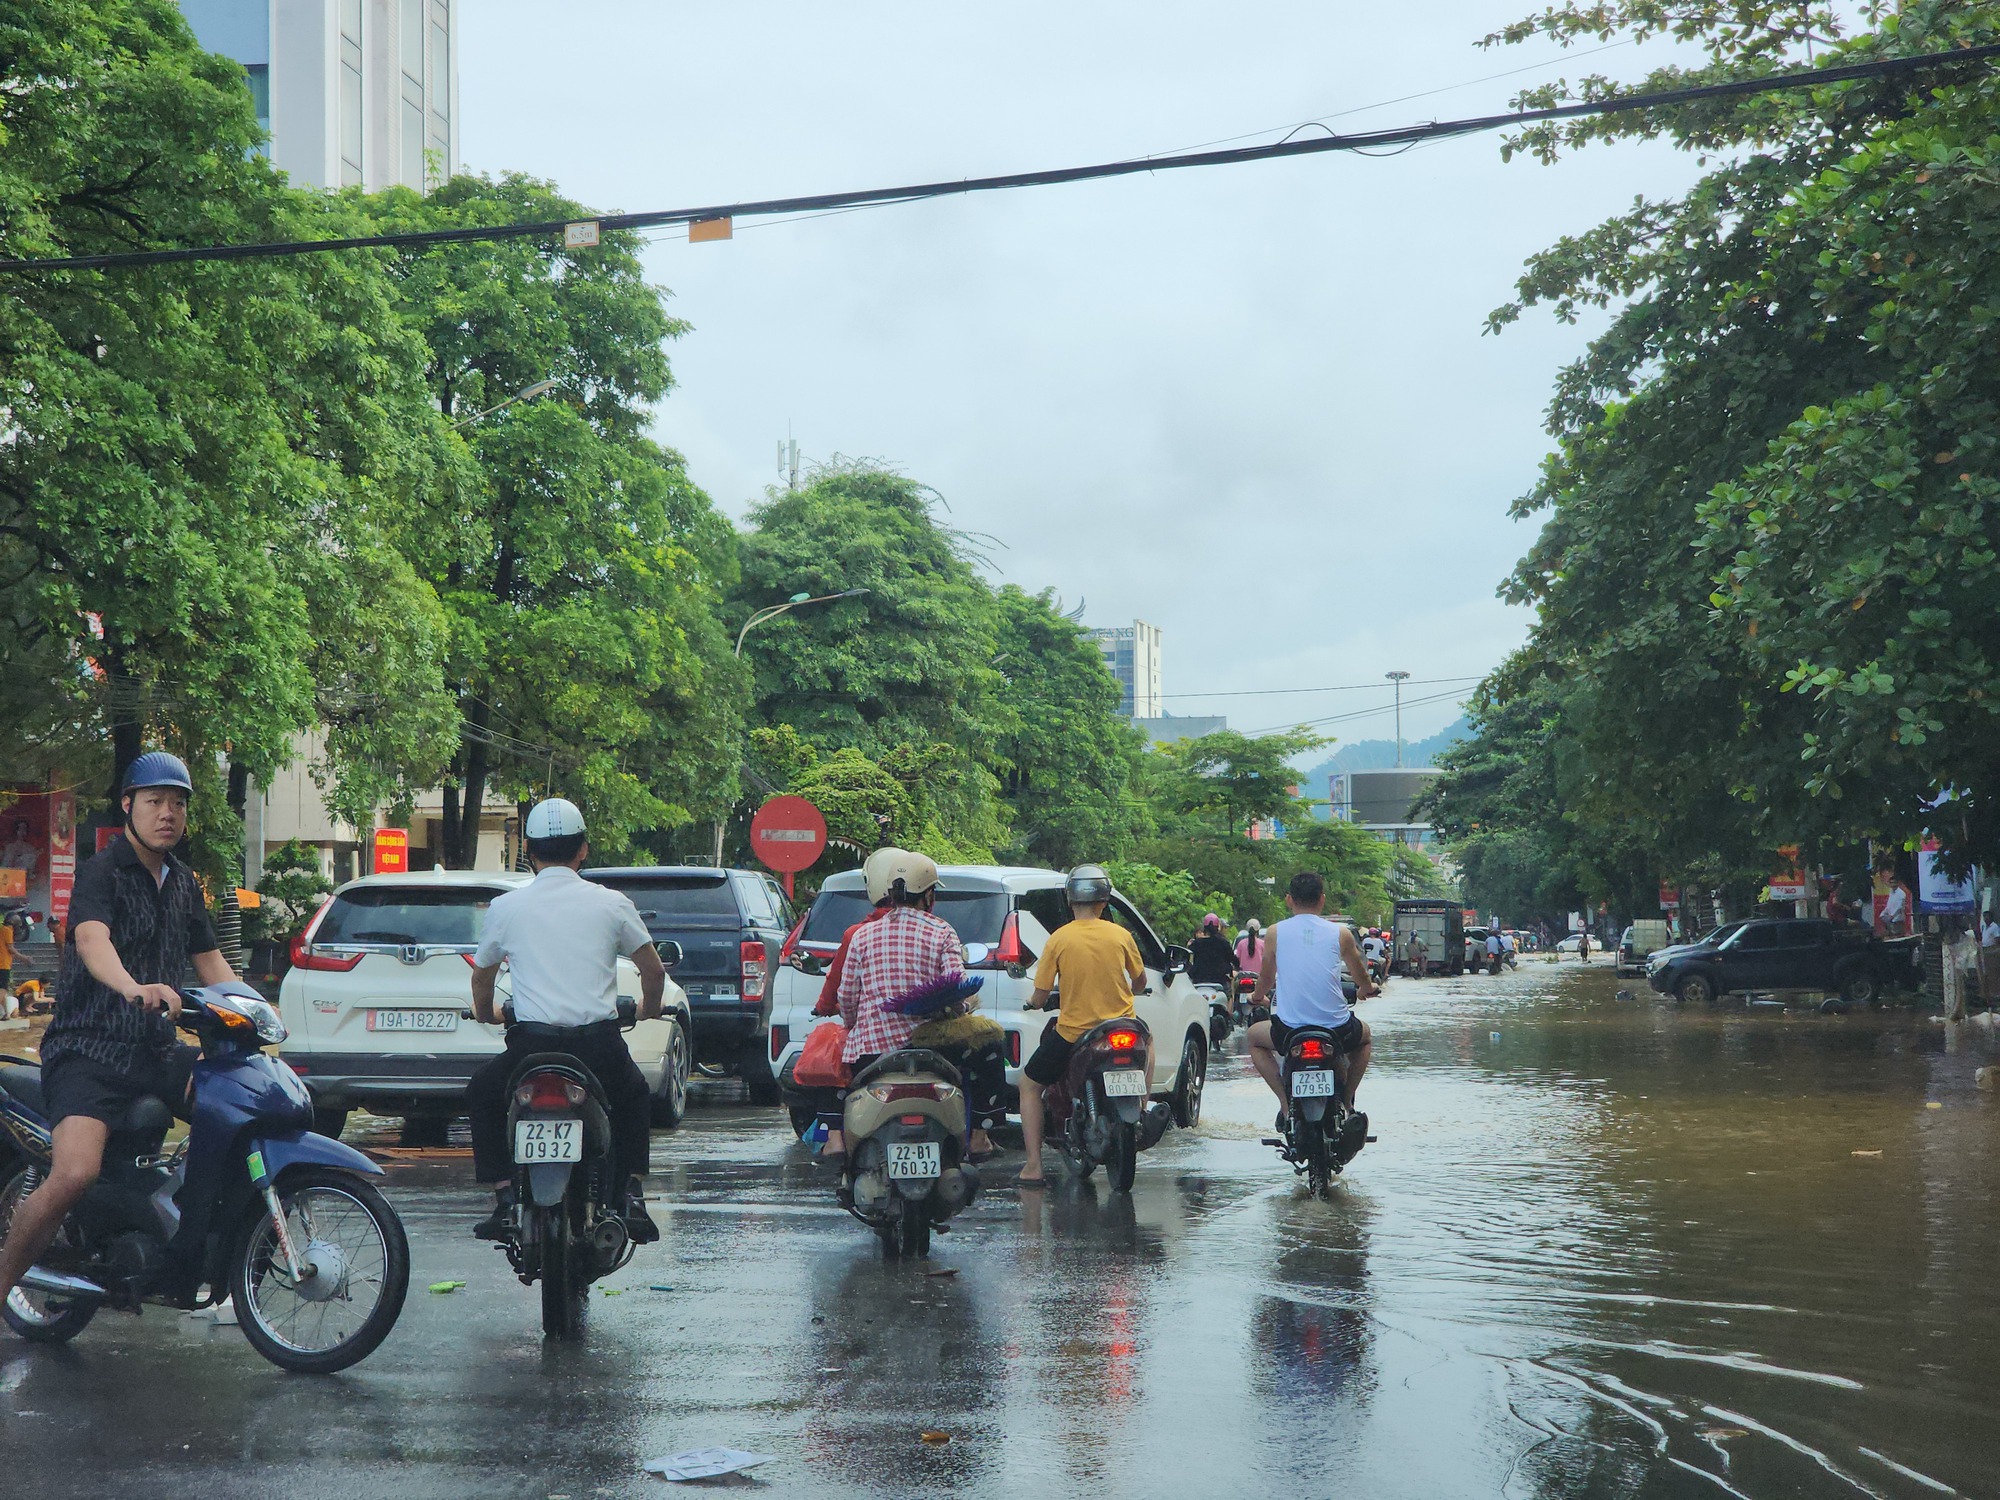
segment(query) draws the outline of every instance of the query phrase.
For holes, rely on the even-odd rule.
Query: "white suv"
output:
[[[316,1130],[337,1137],[351,1107],[403,1118],[413,1134],[436,1133],[463,1108],[463,1092],[471,1073],[504,1047],[501,1027],[481,1025],[471,1017],[471,962],[490,901],[532,878],[524,873],[437,871],[360,878],[336,889],[291,946],[292,966],[281,983],[278,1005],[289,1035],[281,1054],[313,1094]],[[641,1023],[627,1035],[632,1055],[653,1089],[655,1125],[676,1126],[684,1112],[690,1059],[688,1001],[680,986],[668,978],[661,1018]],[[618,965],[620,993],[636,999],[640,992],[637,969],[623,958]],[[511,984],[504,967],[497,983],[503,1005]]]
[[[941,866],[935,913],[951,924],[967,948],[967,970],[986,976],[979,1009],[1006,1030],[1007,1084],[1017,1090],[1020,1065],[1038,1043],[1051,1014],[1022,1009],[1033,990],[1033,968],[1052,931],[1070,920],[1062,873],[1045,869],[993,866]],[[1176,1123],[1186,1128],[1198,1122],[1209,1053],[1209,1003],[1187,976],[1188,951],[1163,944],[1124,896],[1114,894],[1106,915],[1133,932],[1146,967],[1150,993],[1137,998],[1136,1009],[1153,1034],[1155,1049],[1155,1096],[1171,1100]],[[811,1126],[812,1110],[791,1080],[805,1036],[817,1020],[812,1014],[827,964],[847,930],[871,910],[860,870],[833,875],[783,945],[773,984],[770,1054],[795,1127],[801,1134]]]

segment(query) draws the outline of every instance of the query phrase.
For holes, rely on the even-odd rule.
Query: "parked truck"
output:
[[[1465,961],[1464,946],[1464,912],[1455,901],[1436,899],[1408,899],[1395,902],[1394,911],[1394,966],[1397,972],[1408,972],[1408,953],[1411,939],[1420,936],[1426,949],[1426,973],[1456,975],[1462,972]]]

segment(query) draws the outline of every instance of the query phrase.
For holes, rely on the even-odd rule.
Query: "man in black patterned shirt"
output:
[[[139,1097],[158,1096],[184,1116],[194,1050],[177,1041],[178,987],[190,962],[204,985],[236,978],[220,951],[198,885],[188,867],[170,853],[185,833],[191,783],[184,763],[170,754],[149,751],[132,762],[123,781],[124,834],[76,871],[55,1011],[41,1048],[44,1100],[53,1125],[52,1167],[44,1182],[16,1204],[0,1255],[0,1300],[8,1295],[97,1176],[112,1126]]]

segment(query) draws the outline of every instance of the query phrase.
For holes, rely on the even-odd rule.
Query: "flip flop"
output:
[[[1016,1177],[1015,1184],[1018,1188],[1035,1190],[1047,1188],[1047,1181],[1045,1177],[1030,1177],[1022,1173]]]
[[[983,1151],[969,1151],[966,1160],[975,1165],[984,1163],[999,1154],[997,1148]]]

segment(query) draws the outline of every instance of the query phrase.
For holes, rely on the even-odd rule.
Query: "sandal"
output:
[[[1032,1190],[1044,1189],[1048,1186],[1046,1177],[1030,1177],[1024,1173],[1016,1176],[1015,1183],[1016,1188]]]

